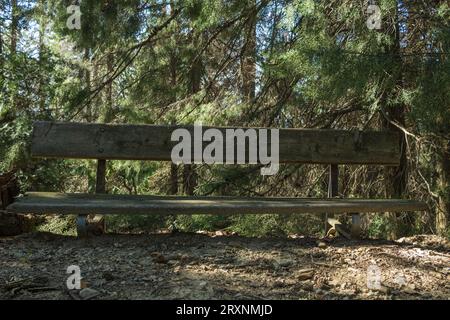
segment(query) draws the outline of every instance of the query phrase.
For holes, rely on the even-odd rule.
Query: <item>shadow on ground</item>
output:
[[[0,299],[272,299],[450,299],[450,257],[448,244],[445,240],[434,242],[424,237],[421,242],[406,239],[402,243],[375,240],[353,241],[337,238],[320,249],[315,238],[284,239],[280,238],[248,238],[236,236],[211,236],[198,234],[108,235],[86,239],[42,233],[0,239]],[[80,266],[83,286],[89,289],[82,292],[67,290],[68,266]]]

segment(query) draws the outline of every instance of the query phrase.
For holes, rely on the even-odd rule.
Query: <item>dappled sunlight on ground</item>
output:
[[[95,238],[82,239],[43,233],[0,239],[0,298],[5,299],[69,299],[80,298],[77,291],[68,292],[66,287],[67,267],[74,265],[80,266],[83,287],[92,288],[96,299],[399,299],[450,299],[450,253],[448,244],[444,241],[436,246],[417,243],[380,241],[351,241],[335,239],[324,248],[319,248],[313,238],[284,239],[278,238],[247,238],[235,236],[223,236],[213,237],[195,234],[123,235],[107,235]],[[376,266],[380,276],[372,284],[368,284],[368,268]]]

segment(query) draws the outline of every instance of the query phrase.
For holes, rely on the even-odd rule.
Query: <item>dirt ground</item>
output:
[[[259,239],[217,234],[195,234],[109,235],[88,239],[80,239],[43,233],[37,233],[0,239],[0,299],[446,299],[450,299],[450,243],[444,239],[434,236],[418,236],[393,242],[368,240],[364,241],[351,241],[337,238],[327,243],[318,245],[317,239],[300,237],[289,239],[269,238]],[[81,291],[67,289],[66,282],[69,276],[66,269],[72,265],[79,266],[83,278]]]

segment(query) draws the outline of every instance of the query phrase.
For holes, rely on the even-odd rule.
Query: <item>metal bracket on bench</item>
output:
[[[351,236],[347,229],[341,224],[341,222],[336,219],[332,218],[328,218],[328,224],[334,228],[334,230],[347,239],[351,240]]]
[[[88,233],[88,226],[87,215],[78,215],[76,220],[77,228],[77,233],[78,237],[87,237]]]

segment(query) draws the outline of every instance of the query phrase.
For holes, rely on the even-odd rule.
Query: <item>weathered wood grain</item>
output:
[[[426,204],[418,201],[408,200],[378,199],[374,200],[362,199],[325,199],[269,198],[239,198],[217,197],[170,197],[150,196],[87,194],[30,193],[18,199],[6,209],[9,211],[19,213],[50,214],[157,214],[165,215],[172,214],[265,214],[318,213],[329,212],[336,213],[359,212],[381,212],[414,211],[428,210]]]
[[[102,194],[106,193],[106,169],[107,163],[106,165],[106,160],[99,159],[97,162],[96,182],[96,193],[98,193]]]
[[[34,127],[31,150],[33,156],[37,157],[126,160],[145,160],[170,161],[172,148],[177,143],[171,141],[171,133],[178,128],[186,128],[193,134],[193,126],[118,125],[105,124],[71,123],[35,122]],[[398,165],[400,157],[399,142],[399,136],[395,133],[389,132],[299,129],[280,129],[279,136],[279,149],[280,163],[351,164],[371,164]],[[217,128],[223,132],[228,128]]]

